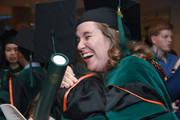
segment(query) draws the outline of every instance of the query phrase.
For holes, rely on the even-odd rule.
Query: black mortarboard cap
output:
[[[26,60],[29,61],[30,67],[29,75],[30,79],[30,86],[33,87],[34,85],[34,79],[32,69],[32,63],[31,65],[32,59],[32,54],[34,50],[33,48],[34,48],[33,44],[34,36],[34,29],[28,27],[22,26],[21,27],[14,40],[15,44],[19,45],[18,46],[18,51],[20,51],[23,55]]]
[[[122,22],[123,22],[123,26],[125,31],[126,37],[131,40],[141,40],[140,23],[140,3],[136,0],[121,0],[121,11],[123,15]],[[84,0],[85,9],[86,11],[89,10],[101,7],[107,7],[111,8],[115,10],[116,13],[118,5],[119,4],[119,0]],[[110,17],[108,18],[111,23],[110,26],[111,24],[115,25],[116,24],[112,22],[116,20],[110,20],[115,18]],[[99,15],[102,16],[103,14],[103,12],[100,12]],[[97,14],[98,16],[98,13],[94,13]],[[105,14],[104,16],[106,16]],[[109,16],[108,14],[107,16]]]
[[[135,40],[140,40],[140,7],[139,2],[138,2],[135,0],[84,0],[84,4],[86,9],[86,11],[81,17],[78,23],[79,24],[86,21],[93,21],[103,23],[105,23],[116,29],[118,28],[119,32],[120,40],[120,45],[124,56],[126,56],[130,55],[130,52],[126,42],[126,39]]]
[[[23,26],[22,26],[14,39],[15,44],[16,44],[20,47],[21,47],[26,50],[31,51],[33,51],[33,46],[34,34],[34,30],[30,28]]]
[[[105,23],[109,25],[113,28],[117,30],[118,30],[118,25],[116,11],[110,8],[104,7],[101,7],[97,8],[88,10],[85,12],[84,13],[80,18],[78,22],[78,24],[80,24],[87,21],[92,21],[96,22]]]
[[[17,31],[13,29],[7,31],[5,31],[4,34],[3,33],[0,37],[0,40],[2,45],[5,45],[9,43],[14,43],[14,39],[17,33]]]
[[[62,1],[51,2],[38,4],[36,5],[35,24],[35,34],[34,49],[35,47],[34,56],[34,60],[40,62],[44,63],[48,63],[49,62],[51,57],[55,52],[58,53],[62,53],[66,55],[69,59],[69,63],[73,63],[75,58],[75,37],[76,17],[76,0],[60,0]]]

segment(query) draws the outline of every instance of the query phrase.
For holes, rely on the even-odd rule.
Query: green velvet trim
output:
[[[175,114],[174,112],[168,112],[170,113],[163,114],[155,118],[151,119],[152,120],[179,120]]]
[[[171,105],[171,100],[168,93],[166,88],[162,80],[157,72],[151,64],[145,60],[141,58],[139,58],[135,56],[129,56],[121,60],[119,65],[108,73],[105,77],[105,82],[107,86],[109,85],[113,85],[120,86],[124,84],[129,83],[141,82],[148,85],[157,91],[159,94],[164,100],[168,109],[171,111],[173,111],[173,109]]]
[[[36,96],[39,91],[40,88],[41,90],[42,84],[41,86],[41,82],[36,82],[39,80],[35,80],[36,78],[35,76],[33,80],[33,88],[31,85],[32,80],[31,82],[30,71],[30,69],[28,68],[29,69],[24,69],[20,71],[20,73],[15,76],[24,84],[25,88],[26,89],[29,96],[30,100],[33,100]],[[44,77],[45,75],[44,70],[40,67],[33,67],[32,69],[40,74]]]
[[[10,96],[8,92],[3,90],[1,91],[0,92],[0,98],[1,98],[10,103]]]
[[[159,105],[146,102],[141,102],[126,108],[126,109],[121,110],[117,112],[113,111],[111,111],[107,112],[106,116],[107,116],[109,120],[139,120],[143,118],[166,110],[167,109],[160,105]],[[166,116],[167,115],[161,115],[164,116],[159,118],[162,118],[157,120],[177,120],[176,119],[176,118],[173,114],[168,117],[169,118],[174,118],[172,119],[167,119]]]

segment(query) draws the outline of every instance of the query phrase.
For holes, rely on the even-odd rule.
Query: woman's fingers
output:
[[[174,112],[177,112],[179,108],[178,106],[179,102],[179,100],[176,100],[176,101],[172,103],[172,106],[174,110]]]
[[[63,87],[68,88],[71,86],[76,82],[77,82],[77,78],[76,78],[74,73],[73,72],[72,68],[68,66],[67,67],[67,68],[64,75],[60,88],[65,88]]]

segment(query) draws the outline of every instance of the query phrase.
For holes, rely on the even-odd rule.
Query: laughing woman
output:
[[[125,43],[123,41],[123,30],[121,26],[118,31],[117,18],[117,13],[113,10],[109,8],[105,7],[94,9],[86,11],[81,17],[78,23],[76,31],[77,41],[77,48],[79,53],[83,59],[86,64],[87,68],[91,71],[99,73],[103,75],[105,80],[105,84],[108,88],[107,92],[102,89],[98,91],[102,86],[99,89],[96,85],[88,86],[89,90],[84,89],[85,83],[83,87],[74,87],[79,83],[75,83],[68,91],[70,91],[69,98],[67,105],[67,109],[64,108],[64,102],[62,106],[64,110],[62,114],[64,118],[72,119],[78,117],[78,119],[91,119],[128,120],[150,119],[157,120],[161,119],[170,120],[177,120],[172,107],[170,98],[166,88],[164,84],[164,80],[165,76],[163,70],[159,65],[154,59],[153,54],[146,46],[138,45],[134,45],[128,50]],[[74,80],[64,79],[61,86],[66,86],[72,84]],[[103,108],[105,103],[105,109],[99,110],[100,111],[92,109],[99,105]],[[80,89],[78,95],[75,95],[78,88]],[[90,110],[95,110],[93,111],[89,111],[89,115],[87,109]],[[64,100],[67,97],[65,93]],[[92,92],[93,90],[97,90],[96,92]],[[60,93],[60,101],[62,97]],[[87,97],[88,95],[92,95],[91,97]],[[97,92],[100,94],[93,94]],[[101,96],[102,97],[97,97],[96,95]],[[82,100],[80,102],[75,100]],[[88,102],[92,100],[95,102]],[[102,101],[101,105],[99,101]],[[92,104],[86,104],[87,102]]]

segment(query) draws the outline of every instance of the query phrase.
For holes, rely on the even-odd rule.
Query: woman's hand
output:
[[[174,67],[171,71],[171,73],[175,73],[175,72],[178,68],[180,65],[180,58],[179,58]]]
[[[77,82],[77,78],[76,78],[74,73],[73,72],[72,68],[69,66],[68,65],[64,75],[60,88],[65,88],[63,87],[68,88],[71,86],[75,83]]]
[[[174,110],[175,113],[178,111],[179,107],[178,108],[179,100],[174,101],[176,102],[172,102],[172,106]]]

